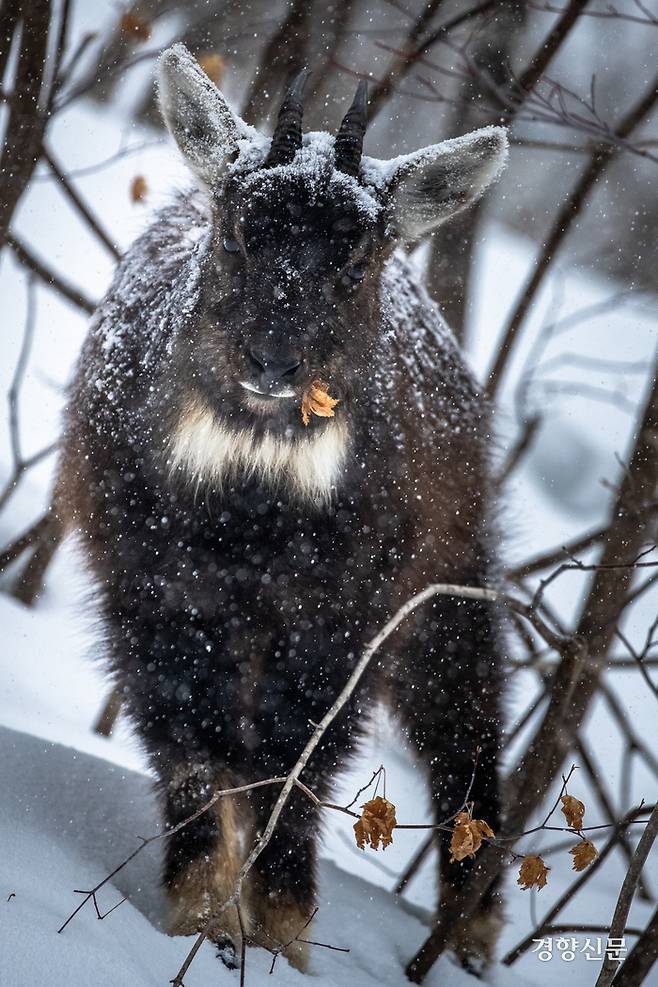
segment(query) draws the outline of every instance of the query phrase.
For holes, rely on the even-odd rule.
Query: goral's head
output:
[[[253,437],[248,453],[253,456],[256,442],[270,442],[271,462],[283,461],[281,450],[341,429],[347,435],[353,399],[367,379],[384,330],[380,309],[380,281],[384,264],[397,244],[416,240],[474,201],[500,172],[508,146],[504,130],[492,127],[388,161],[378,161],[361,154],[367,119],[366,83],[360,83],[354,100],[335,136],[327,133],[302,134],[302,93],[306,73],[297,77],[284,100],[272,139],[264,137],[240,119],[182,44],[165,51],[160,62],[160,102],[165,121],[189,165],[208,190],[213,208],[213,244],[204,273],[200,313],[184,345],[191,406],[213,416],[231,448],[247,448],[233,441],[239,433]],[[338,401],[333,418],[315,417],[305,426],[301,413],[302,397],[318,378]]]

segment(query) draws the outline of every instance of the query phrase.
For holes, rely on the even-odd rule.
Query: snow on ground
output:
[[[125,895],[130,899],[100,924],[90,904],[59,937],[55,931],[80,900],[72,893],[74,885],[94,885],[139,843],[137,836],[157,832],[157,813],[149,780],[142,774],[113,765],[103,759],[1,727],[0,789],[11,794],[0,806],[3,855],[1,927],[3,987],[26,987],[47,982],[51,987],[92,984],[102,987],[166,985],[182,962],[188,943],[162,933],[163,900],[158,890],[159,844],[151,845],[101,893],[101,908],[107,910]],[[361,987],[399,984],[401,965],[426,936],[426,929],[417,918],[395,905],[390,895],[325,859],[321,867],[322,907],[313,934],[321,941],[351,948],[350,954],[318,949],[314,954],[311,971],[316,983],[328,986],[346,977]],[[267,975],[272,958],[263,950],[250,950],[247,961],[249,985],[282,982],[293,986],[309,982],[281,960],[271,981]],[[238,974],[226,971],[206,944],[185,979],[187,987],[200,987],[209,983],[238,983]],[[445,960],[435,971],[429,985],[441,982],[441,968],[455,987],[466,987],[473,980]]]
[[[109,741],[92,734],[91,727],[106,692],[96,653],[93,597],[72,545],[64,546],[50,571],[46,593],[33,611],[0,594],[0,966],[2,987],[165,985],[175,973],[189,944],[161,933],[162,902],[157,889],[158,844],[148,849],[103,892],[104,909],[126,894],[130,899],[102,923],[87,908],[60,937],[55,931],[77,901],[72,889],[88,887],[114,867],[138,843],[137,836],[157,832],[157,816],[139,744],[122,723]],[[513,379],[526,362],[541,382],[530,388],[530,407],[544,416],[539,438],[515,480],[502,516],[510,559],[520,559],[562,542],[603,520],[614,482],[633,427],[624,398],[635,404],[646,385],[646,373],[611,374],[605,367],[586,365],[577,355],[647,364],[654,356],[658,325],[645,298],[617,298],[620,289],[577,268],[556,268],[537,304],[515,359]],[[322,987],[344,980],[356,986],[403,983],[402,965],[424,938],[435,893],[435,859],[428,860],[402,899],[390,892],[423,835],[401,831],[385,854],[357,850],[347,818],[329,815],[324,838],[317,939],[351,948],[350,955],[318,949],[313,953],[313,981]],[[27,455],[56,438],[65,386],[85,331],[85,320],[67,304],[39,286],[37,332],[21,402],[23,448]],[[76,182],[123,249],[185,177],[172,148],[156,143],[102,171],[80,177]],[[112,275],[113,261],[83,227],[48,179],[37,182],[21,206],[17,230],[44,256],[93,297],[100,297]],[[469,335],[469,351],[476,370],[482,375],[531,259],[533,245],[492,225],[481,245],[474,275],[478,288]],[[349,801],[379,763],[387,767],[387,789],[402,822],[429,818],[423,780],[386,717],[378,717],[361,755],[337,785],[336,800]],[[111,156],[125,140],[134,145],[154,135],[140,127],[125,128],[125,112],[83,103],[68,112],[52,131],[52,146],[69,171]],[[571,882],[570,858],[563,848],[550,856],[550,884],[538,894],[520,891],[510,874],[501,954],[523,937]],[[600,967],[579,951],[573,961],[542,962],[529,953],[511,969],[499,965],[490,973],[493,984],[591,985]],[[0,393],[6,392],[17,357],[26,307],[25,280],[5,254],[0,269],[4,330],[0,337]],[[564,920],[608,923],[625,867],[617,853],[564,913]],[[32,471],[0,518],[0,545],[33,519],[47,501],[51,462]],[[622,754],[617,735],[599,704],[588,721],[588,737],[619,814],[629,807],[619,802]],[[615,673],[616,688],[637,731],[656,749],[655,707],[639,674]],[[268,955],[255,949],[248,956],[249,986],[305,982],[281,960],[271,981]],[[239,984],[204,945],[186,980],[187,987],[211,983]],[[583,577],[566,575],[551,587],[549,599],[563,614],[576,610]],[[544,355],[533,347],[540,331],[584,308],[615,298],[590,318],[571,327],[558,325]],[[635,607],[625,630],[637,642],[658,608],[655,592]],[[444,957],[426,982],[464,987],[477,983]],[[530,674],[516,677],[511,687],[510,720],[529,702],[537,687]],[[638,763],[627,798],[655,800],[656,780]],[[506,388],[498,423],[503,447],[515,434],[513,389]],[[602,822],[601,809],[581,773],[573,790],[588,803],[588,823]],[[151,190],[146,207],[131,205],[128,188],[135,174],[144,174]],[[96,25],[100,3],[78,4],[79,31]],[[0,481],[10,464],[7,429],[0,436]],[[634,902],[630,924],[645,925],[651,906]],[[647,884],[658,895],[658,859],[655,851],[647,869]],[[528,845],[543,851],[562,842],[543,834]],[[599,400],[605,387],[615,389],[615,405]],[[658,986],[658,970],[646,982]]]

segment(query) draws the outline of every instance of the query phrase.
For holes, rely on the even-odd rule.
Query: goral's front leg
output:
[[[246,802],[231,796],[222,798],[210,809],[170,838],[168,842],[164,878],[168,907],[167,929],[170,935],[195,935],[202,931],[214,914],[220,915],[208,938],[217,946],[219,958],[231,969],[239,966],[241,931],[237,911],[234,906],[221,910],[227,899],[233,894],[238,874],[244,858],[244,837],[252,828],[252,815]],[[209,772],[194,772],[167,792],[166,814],[169,827],[191,815],[212,797],[213,791],[233,786],[233,782],[218,775],[212,786],[206,783]],[[248,900],[241,903],[241,912],[247,932],[252,926]]]

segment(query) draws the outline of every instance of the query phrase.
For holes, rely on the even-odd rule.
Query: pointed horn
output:
[[[302,93],[307,78],[310,72],[305,69],[296,76],[285,97],[278,115],[277,123],[272,138],[271,147],[264,163],[264,167],[287,164],[293,160],[296,152],[302,145],[302,118],[303,114]]]
[[[335,166],[337,170],[352,176],[357,176],[359,171],[363,142],[367,124],[367,101],[368,97],[367,84],[366,80],[361,80],[358,85],[353,102],[343,120],[335,139]]]

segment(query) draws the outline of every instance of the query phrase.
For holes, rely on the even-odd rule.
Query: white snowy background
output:
[[[129,899],[101,923],[88,905],[60,937],[55,931],[79,901],[72,890],[90,888],[159,824],[140,746],[122,722],[108,741],[90,730],[107,692],[96,658],[93,598],[73,546],[63,546],[49,572],[46,590],[35,609],[28,609],[0,593],[0,983],[5,987],[124,987],[164,987],[175,974],[191,942],[161,932],[162,903],[158,887],[158,844],[148,849],[101,893],[101,906],[107,909],[125,894]],[[658,328],[654,300],[633,292],[617,298],[628,286],[597,279],[584,268],[557,264],[546,282],[517,351],[509,379],[516,382],[527,359],[536,372],[529,403],[544,416],[539,439],[508,492],[502,519],[508,535],[505,555],[514,562],[561,543],[604,520],[634,420],[625,404],[637,409],[647,385],[647,373],[612,374],[571,361],[538,366],[533,344],[546,326],[594,304],[616,299],[592,317],[554,335],[541,361],[565,354],[636,362],[649,368],[655,356]],[[312,960],[313,982],[327,987],[342,980],[357,987],[403,984],[403,966],[426,936],[434,897],[435,857],[428,861],[402,898],[390,892],[424,834],[400,830],[386,853],[360,852],[355,846],[348,818],[326,814],[316,938],[352,950],[348,955],[316,948]],[[94,165],[128,144],[155,143],[98,172],[76,178],[76,186],[104,219],[122,251],[170,194],[188,180],[172,146],[155,140],[154,132],[131,124],[122,100],[103,107],[82,102],[58,118],[49,139],[70,173]],[[67,383],[87,325],[78,311],[39,285],[37,333],[21,398],[21,428],[26,455],[57,438]],[[21,204],[15,229],[44,257],[96,299],[106,290],[115,265],[43,172]],[[475,303],[468,332],[468,357],[481,376],[534,255],[534,244],[491,223],[477,251]],[[388,796],[398,807],[398,821],[417,822],[430,819],[423,779],[390,723],[379,714],[361,757],[337,787],[336,800],[347,802],[381,762],[386,766]],[[637,760],[625,804],[621,804],[622,745],[601,704],[595,705],[586,734],[619,815],[642,797],[651,803],[658,794],[656,778]],[[574,878],[565,849],[546,858],[551,867],[548,886],[539,893],[520,891],[510,871],[501,955],[527,933]],[[18,354],[26,312],[26,278],[6,251],[0,266],[0,394],[8,389]],[[550,963],[529,952],[511,968],[496,965],[489,978],[493,984],[593,985],[601,964],[580,952],[569,962],[556,953]],[[616,852],[558,920],[608,924],[626,866]],[[47,504],[52,461],[32,470],[0,519],[0,545],[29,524]],[[656,750],[656,701],[635,671],[609,675],[635,730]],[[261,950],[250,950],[247,963],[249,987],[306,982],[281,959],[269,979],[270,957]],[[185,979],[187,987],[238,982],[238,973],[226,971],[206,943]],[[565,616],[576,612],[585,577],[567,574],[550,587],[549,600]],[[648,592],[627,619],[626,633],[638,644],[657,609],[658,595]],[[509,722],[532,700],[537,681],[530,674],[511,679]],[[426,983],[466,987],[477,982],[443,956]],[[117,16],[110,2],[78,4],[75,33],[97,26],[100,15]],[[507,387],[497,421],[504,449],[514,437],[514,387]],[[577,773],[570,789],[587,803],[587,823],[605,821],[582,773]],[[6,408],[1,409],[0,480],[8,474],[10,459]],[[128,187],[136,174],[145,175],[150,191],[146,205],[132,205]],[[629,924],[643,927],[654,906],[635,900]],[[646,868],[646,885],[658,895],[658,855],[655,850]],[[559,834],[542,833],[527,846],[538,852],[560,843]],[[592,389],[613,388],[617,404],[597,400]],[[658,969],[646,983],[658,986]],[[145,85],[152,68],[143,66]]]

